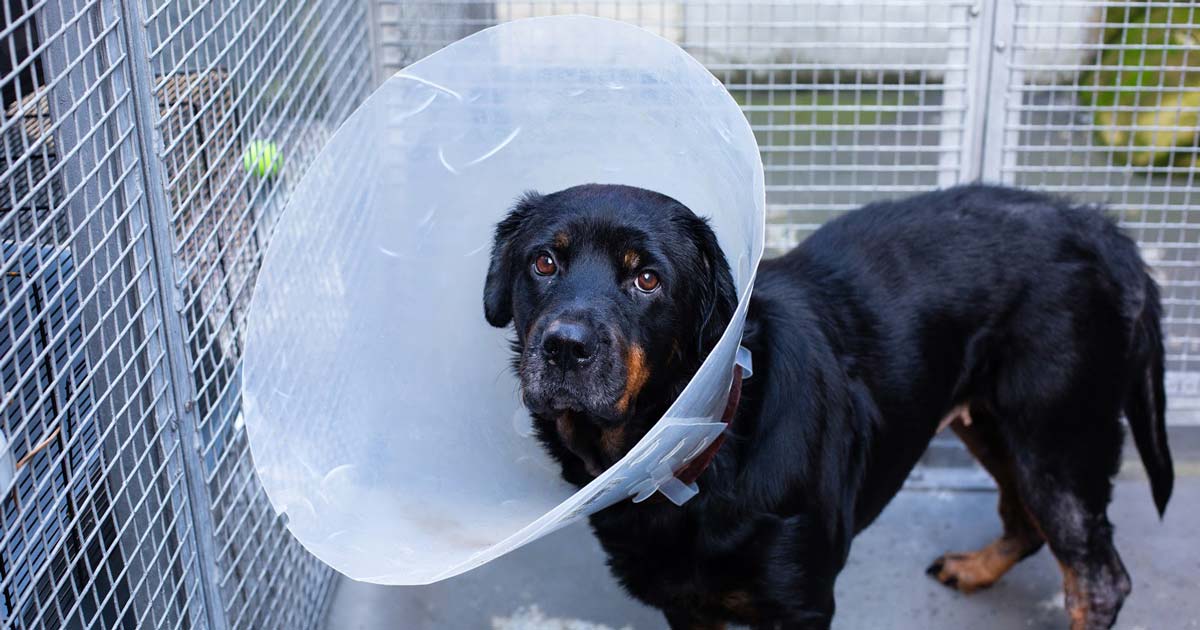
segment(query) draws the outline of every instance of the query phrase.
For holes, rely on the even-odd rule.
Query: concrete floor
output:
[[[1000,533],[993,491],[905,490],[892,503],[878,521],[856,540],[848,565],[837,584],[838,611],[834,629],[880,628],[933,630],[967,628],[1029,630],[1066,628],[1060,576],[1052,556],[1044,550],[1019,565],[994,587],[968,597],[949,590],[923,575],[924,566],[943,551],[974,549]],[[659,613],[628,598],[608,575],[600,549],[586,528],[578,525],[548,537],[460,577],[426,587],[383,587],[341,580],[324,626],[330,630],[434,629],[559,630],[657,629],[666,627]],[[1130,630],[1200,630],[1200,476],[1183,470],[1165,520],[1158,521],[1145,481],[1128,477],[1119,481],[1110,515],[1116,526],[1117,546],[1135,582],[1116,628]]]

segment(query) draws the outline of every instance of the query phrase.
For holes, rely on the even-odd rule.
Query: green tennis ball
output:
[[[282,161],[278,148],[275,143],[269,141],[257,140],[251,142],[243,154],[243,166],[248,173],[262,177],[272,177],[278,174],[281,169]]]

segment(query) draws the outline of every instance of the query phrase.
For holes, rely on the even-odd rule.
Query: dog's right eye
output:
[[[534,269],[537,274],[543,276],[549,276],[555,274],[557,270],[557,265],[552,255],[546,251],[538,254],[534,261]]]

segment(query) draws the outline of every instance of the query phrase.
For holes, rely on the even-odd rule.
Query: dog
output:
[[[589,517],[614,575],[632,596],[663,611],[671,629],[713,629],[730,622],[764,628],[829,628],[834,611],[834,585],[855,535],[870,525],[897,492],[939,428],[948,425],[996,481],[1003,535],[979,551],[944,554],[926,570],[941,583],[967,593],[990,586],[1015,564],[1047,545],[1061,566],[1071,630],[1111,628],[1132,584],[1116,550],[1106,512],[1122,450],[1124,413],[1145,468],[1160,517],[1170,497],[1174,475],[1165,426],[1164,363],[1159,292],[1132,240],[1098,209],[1033,192],[976,184],[867,205],[827,223],[791,252],[760,264],[741,343],[753,353],[754,373],[744,383],[725,441],[697,480],[701,493],[680,507],[666,501],[620,502]],[[486,320],[495,327],[513,326],[514,367],[538,438],[572,484],[585,485],[629,451],[677,397],[725,330],[738,300],[726,259],[709,224],[670,196],[629,186],[588,184],[549,194],[527,193],[496,227],[483,299]]]

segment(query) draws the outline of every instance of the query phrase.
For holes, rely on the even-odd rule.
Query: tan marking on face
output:
[[[627,427],[623,424],[612,428],[604,429],[601,432],[600,442],[601,448],[605,455],[614,460],[619,458],[622,454],[623,443]]]
[[[968,427],[972,424],[969,408],[969,402],[954,407],[940,422],[936,431],[939,433],[948,427],[956,421],[960,422],[963,426]]]
[[[556,419],[556,429],[564,446],[582,462],[586,471],[594,477],[599,476],[604,470],[604,465],[597,460],[594,447],[594,442],[597,438],[594,430],[589,430],[589,425],[585,422],[581,427],[576,425],[576,420],[570,412],[565,412]]]
[[[617,409],[621,414],[626,413],[631,403],[637,396],[649,378],[649,370],[646,365],[645,354],[640,346],[632,344],[626,354],[626,382],[624,391],[616,404]]]
[[[632,250],[628,250],[624,253],[623,260],[624,266],[631,271],[636,270],[640,264],[640,257],[636,251]]]
[[[564,413],[556,419],[556,429],[564,443],[569,445],[573,442],[574,434],[574,424],[569,413]]]
[[[555,247],[560,250],[564,250],[568,248],[570,241],[569,235],[565,232],[559,232],[554,235],[553,243]]]

